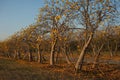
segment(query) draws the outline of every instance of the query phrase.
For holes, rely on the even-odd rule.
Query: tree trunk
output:
[[[58,61],[58,54],[60,53],[56,52],[58,53],[54,53],[56,54],[55,59],[55,63],[59,62]]]
[[[16,59],[17,55],[17,50],[14,50],[14,59]]]
[[[118,44],[116,40],[115,42],[115,48],[114,52],[115,56],[118,55],[116,54],[118,49]]]
[[[93,37],[93,34],[91,34],[88,40],[84,45],[82,50],[76,63],[75,68],[75,69],[77,72],[82,69],[83,61],[85,52],[91,41]]]
[[[99,59],[100,53],[104,45],[103,43],[98,51],[96,56],[95,57],[92,67],[94,69],[95,68],[97,64]]]
[[[113,55],[113,51],[110,51],[110,56],[112,59]]]
[[[70,64],[71,64],[69,57],[67,53],[67,48],[65,47],[64,51],[67,63]]]
[[[23,58],[24,61],[27,56],[28,56],[27,52],[25,52]]]
[[[15,49],[14,54],[14,59],[20,59],[20,54],[17,49],[16,51]]]
[[[8,51],[7,53],[7,57],[10,58],[11,56],[11,55]]]
[[[96,54],[96,49],[94,44],[90,44],[92,45],[93,56],[97,55]]]
[[[42,53],[40,50],[40,45],[38,45],[38,63],[42,63],[42,57],[41,53]]]
[[[110,42],[108,40],[108,48],[110,52],[110,57],[112,58],[113,57],[113,53],[112,46],[110,46]]]
[[[28,54],[29,58],[29,62],[31,62],[33,58],[32,57],[32,52],[29,50]]]
[[[18,59],[22,58],[20,56],[20,52],[17,51],[17,59]]]
[[[51,49],[50,61],[50,65],[54,65],[55,61],[54,63],[55,59],[54,61],[55,55],[54,56],[55,51],[55,47],[57,42],[57,40],[56,38],[54,42],[53,40],[53,43]]]
[[[58,46],[57,51],[55,54],[56,54],[55,59],[55,63],[59,62],[58,61],[58,57],[60,53],[60,46]]]

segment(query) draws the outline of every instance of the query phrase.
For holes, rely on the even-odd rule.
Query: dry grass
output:
[[[74,69],[74,64],[69,65],[65,63],[59,64],[53,65],[55,66],[50,66],[48,63],[40,64],[36,62],[29,62],[21,60],[15,60],[7,58],[1,57],[0,58],[0,80],[120,80],[119,75],[120,77],[120,65],[115,65],[103,64],[99,64],[98,68],[94,69],[95,70],[91,69],[91,64],[84,64],[82,71],[79,72],[81,73],[76,74],[75,70]]]

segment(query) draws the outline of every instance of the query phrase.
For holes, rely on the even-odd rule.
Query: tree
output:
[[[106,35],[107,41],[107,45],[106,45],[110,54],[111,57],[113,57],[113,54],[114,56],[117,51],[118,47],[119,37],[116,37],[119,35],[119,31],[117,31],[117,29],[119,30],[119,28],[115,27],[117,28],[111,26],[108,26],[106,30]]]
[[[106,35],[105,31],[99,30],[100,31],[96,31],[96,33],[91,43],[91,47],[93,51],[94,55],[94,59],[92,67],[93,69],[97,67],[95,66],[98,65],[99,57],[102,50],[104,46],[107,41],[106,39]]]
[[[50,65],[54,65],[55,61],[54,59],[55,57],[55,48],[59,39],[58,39],[59,37],[63,32],[64,31],[67,29],[68,29],[68,23],[71,19],[70,20],[71,16],[69,15],[71,15],[73,11],[72,10],[68,8],[67,3],[68,5],[68,1],[65,1],[61,0],[63,1],[57,0],[58,1],[52,0],[47,0],[46,2],[46,6],[42,8],[41,9],[41,13],[38,17],[38,22],[42,23],[44,22],[46,23],[48,28],[50,29],[51,45],[51,50],[50,61]]]
[[[115,16],[115,12],[116,10],[114,4],[114,0],[80,0],[76,1],[76,6],[77,6],[81,7],[77,10],[76,10],[78,14],[78,18],[80,25],[82,25],[87,32],[86,41],[83,47],[79,57],[76,63],[75,67],[76,71],[78,71],[82,69],[82,65],[83,65],[82,63],[84,58],[86,49],[87,49],[91,42],[96,30],[102,25],[102,26],[110,20],[115,17],[114,14]]]
[[[37,26],[31,25],[29,25],[29,27],[25,29],[24,29],[20,32],[20,36],[19,37],[20,41],[26,43],[26,45],[29,47],[25,48],[28,50],[24,51],[28,53],[29,61],[32,61],[33,60],[32,53],[34,51],[31,51],[35,48],[34,39],[35,39],[34,36],[34,31],[36,27]]]

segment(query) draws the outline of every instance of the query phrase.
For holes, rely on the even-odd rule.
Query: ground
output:
[[[15,60],[10,58],[0,57],[0,80],[120,80],[120,64],[102,64],[104,63],[99,64],[98,68],[94,69],[92,69],[90,68],[91,64],[89,63],[84,64],[82,71],[81,71],[78,73],[75,72],[74,68],[74,64],[69,65],[65,63],[59,64],[53,65],[55,66],[50,66],[48,63],[40,64],[36,62],[29,62],[21,60]],[[114,60],[119,60],[119,57],[118,59],[114,58],[116,59]]]

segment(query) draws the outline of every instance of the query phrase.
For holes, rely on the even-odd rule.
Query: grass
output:
[[[0,58],[0,80],[42,80],[46,79],[47,80],[46,78],[47,78],[44,73],[43,74],[41,70],[39,70],[39,73],[37,69],[34,68],[36,67],[33,67],[27,64],[22,64],[17,61],[9,59]]]
[[[9,58],[1,57],[0,58],[0,80],[120,80],[119,75],[120,77],[120,65],[112,65],[104,64],[100,64],[98,68],[94,70],[90,69],[91,64],[84,64],[83,69],[79,74],[76,74],[74,70],[74,66],[73,64],[71,65],[67,65],[66,63],[58,64],[54,66],[50,66],[48,63],[40,64],[36,62],[29,62],[21,60],[14,60]]]
[[[54,66],[57,68],[55,70],[54,67],[48,66],[48,64],[45,64],[41,65],[37,63],[33,62],[28,62],[20,60],[16,60],[18,61],[11,59],[3,58],[3,57],[1,58],[0,56],[0,80],[61,80],[63,77],[65,80],[69,80],[71,79],[68,79],[72,77],[70,76],[67,77],[67,74],[64,78],[63,76],[59,70],[59,68],[62,68],[58,66]]]

